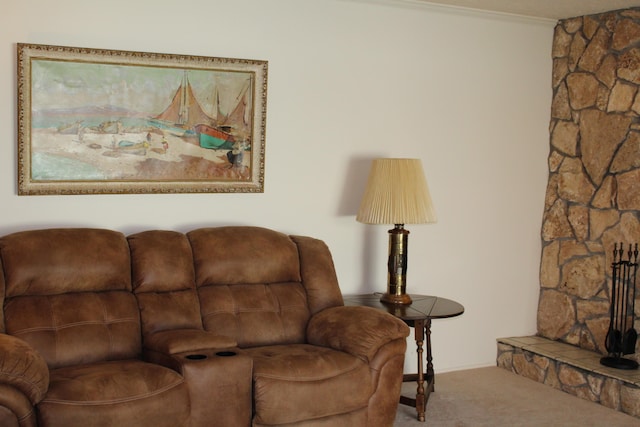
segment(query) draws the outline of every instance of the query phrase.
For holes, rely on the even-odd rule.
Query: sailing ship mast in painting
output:
[[[152,123],[157,126],[162,128],[179,131],[177,133],[192,132],[194,126],[199,123],[206,122],[211,122],[213,119],[206,114],[198,102],[193,92],[193,89],[188,79],[186,70],[185,69],[182,82],[176,91],[170,104],[162,113],[152,118]]]
[[[185,69],[182,82],[176,91],[169,106],[161,113],[150,120],[156,126],[182,135],[197,134],[200,146],[204,148],[215,149],[233,149],[236,142],[236,137],[243,141],[250,137],[250,123],[247,117],[248,109],[247,92],[251,85],[251,78],[247,79],[247,83],[241,91],[238,97],[238,101],[233,111],[226,117],[220,110],[220,102],[217,86],[215,98],[216,119],[206,114],[195,96]]]
[[[244,137],[248,137],[250,133],[250,116],[249,118],[250,109],[248,106],[247,94],[251,86],[251,79],[248,78],[245,85],[238,95],[236,107],[234,109],[226,118],[223,124],[232,126],[238,134],[240,134]]]
[[[199,123],[194,128],[199,137],[200,147],[218,149],[233,148],[238,138],[241,142],[250,139],[251,126],[247,114],[249,113],[247,97],[247,93],[251,86],[251,79],[249,78],[238,96],[236,105],[232,112],[226,116],[220,111],[219,100],[219,94],[216,89],[216,97],[217,119],[214,123]]]

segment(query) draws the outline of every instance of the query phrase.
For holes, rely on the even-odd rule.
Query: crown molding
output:
[[[431,10],[435,12],[466,16],[496,19],[513,22],[518,22],[530,24],[536,24],[550,27],[554,27],[558,22],[556,19],[537,17],[494,11],[458,6],[434,3],[424,0],[338,0],[338,1],[354,3],[412,9]]]

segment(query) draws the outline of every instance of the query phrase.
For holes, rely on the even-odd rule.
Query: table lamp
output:
[[[387,292],[379,299],[383,302],[397,304],[411,304],[412,300],[406,292],[406,278],[409,231],[404,228],[404,224],[432,223],[437,221],[420,159],[390,158],[382,158],[373,160],[366,187],[356,218],[358,222],[369,224],[394,224],[394,228],[388,231],[389,235],[389,247]]]

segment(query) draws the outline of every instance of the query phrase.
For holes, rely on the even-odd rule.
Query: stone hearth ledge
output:
[[[511,371],[519,375],[553,387],[586,400],[591,401],[621,412],[640,418],[640,370],[625,370],[610,368],[599,364],[603,354],[539,336],[498,338],[497,366]]]

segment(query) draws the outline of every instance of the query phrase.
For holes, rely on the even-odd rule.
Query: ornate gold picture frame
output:
[[[17,44],[18,76],[18,195],[71,194],[200,193],[263,192],[268,61],[264,61],[28,44]]]

